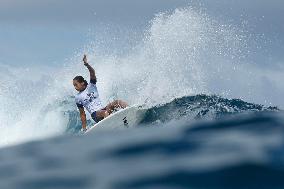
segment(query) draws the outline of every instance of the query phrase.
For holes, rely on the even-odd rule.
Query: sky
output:
[[[104,33],[103,25],[114,30],[122,30],[117,32],[122,34],[124,27],[135,31],[142,32],[147,28],[151,19],[159,12],[172,11],[176,8],[190,6],[199,7],[206,10],[207,13],[218,19],[223,19],[226,21],[232,21],[235,25],[242,24],[243,20],[247,20],[251,26],[252,31],[259,35],[265,34],[269,43],[267,48],[275,61],[281,61],[284,57],[280,55],[284,51],[283,42],[284,25],[281,18],[284,18],[284,1],[280,0],[253,0],[249,1],[241,0],[220,0],[216,1],[208,0],[193,1],[185,0],[110,0],[84,0],[80,1],[62,0],[47,0],[43,1],[33,0],[0,0],[0,63],[5,64],[50,64],[54,65],[59,64],[92,41],[94,37],[93,33],[100,32]]]
[[[80,1],[60,0],[51,0],[45,1],[27,0],[23,1],[19,0],[1,0],[0,15],[1,21],[8,22],[22,22],[35,23],[39,24],[43,22],[45,23],[70,24],[86,24],[88,25],[93,22],[102,21],[129,22],[138,22],[147,18],[151,18],[153,14],[160,11],[167,10],[177,7],[186,5],[188,2],[185,0],[153,0],[146,0],[142,1],[138,0],[122,0],[118,1],[110,0],[84,0]]]
[[[20,0],[0,0],[0,63],[9,64],[19,64],[20,61],[23,65],[32,64],[51,64],[55,65],[61,63],[67,58],[71,57],[76,51],[89,43],[93,39],[90,36],[96,29],[104,24],[108,24],[108,27],[114,24],[124,27],[134,28],[138,25],[147,25],[149,21],[153,18],[154,14],[166,10],[172,10],[176,7],[184,6],[187,1],[181,1],[177,2],[173,0],[166,1],[158,0],[153,2],[149,0],[143,1],[132,0],[112,1],[108,0],[104,1],[82,0],[84,1],[56,0],[43,1],[29,0],[22,1]]]

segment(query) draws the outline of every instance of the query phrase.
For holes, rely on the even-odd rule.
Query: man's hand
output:
[[[93,66],[89,65],[86,54],[85,54],[83,58],[84,65],[87,67],[90,73],[90,79],[95,81],[96,83],[96,79],[95,70],[91,67]]]
[[[87,129],[88,128],[83,128],[79,131],[81,131],[81,133],[86,133]]]
[[[89,65],[88,64],[87,60],[87,56],[85,55],[84,54],[83,61],[85,66]]]

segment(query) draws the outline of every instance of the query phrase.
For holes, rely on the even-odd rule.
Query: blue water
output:
[[[176,99],[168,103],[149,108],[140,124],[136,128],[117,131],[100,132],[82,136],[62,136],[38,142],[32,142],[13,147],[2,149],[0,157],[0,188],[25,188],[29,189],[46,188],[144,188],[254,188],[283,188],[284,164],[284,142],[283,138],[284,126],[284,113],[276,107],[270,107],[249,103],[236,99],[229,100],[217,96],[197,95]],[[69,122],[73,132],[80,128],[75,111],[70,118]],[[66,132],[70,132],[70,127]]]
[[[283,188],[284,164],[284,142],[283,138],[284,126],[284,115],[282,111],[272,107],[266,108],[262,106],[248,103],[238,100],[227,100],[214,96],[196,95],[175,100],[165,105],[150,108],[140,126],[135,129],[127,129],[120,131],[110,131],[81,136],[63,136],[39,142],[33,142],[1,150],[0,175],[0,188],[25,188],[29,189],[46,188],[142,188],[219,188]],[[213,112],[208,120],[202,120],[209,111]],[[191,114],[190,108],[195,109],[195,113]],[[193,117],[201,120],[192,122]],[[174,120],[170,116],[177,113]]]
[[[254,24],[246,20],[239,24],[239,20],[232,21],[213,16],[209,10],[187,6],[178,9],[158,13],[146,22],[147,26],[136,33],[130,28],[124,26],[119,35],[114,31],[115,25],[103,32],[107,24],[102,23],[98,25],[100,33],[88,44],[60,65],[46,64],[29,67],[0,64],[0,72],[3,78],[0,82],[0,147],[0,188],[10,188],[36,189],[43,188],[57,189],[83,188],[122,189],[133,188],[137,189],[184,188],[232,188],[279,189],[284,188],[284,139],[284,128],[283,97],[284,93],[282,56],[269,45],[274,39],[258,34],[260,24],[257,31],[252,31]],[[87,53],[98,77],[98,88],[104,105],[115,99],[123,99],[131,105],[143,105],[147,110],[142,121],[133,128],[117,131],[107,131],[81,135],[81,122],[74,100],[75,91],[72,85],[72,78],[80,73],[87,78],[88,74],[81,61],[83,53]],[[88,126],[95,124],[87,114]],[[264,54],[273,50],[274,54]]]

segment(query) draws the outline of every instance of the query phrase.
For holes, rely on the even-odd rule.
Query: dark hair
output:
[[[84,82],[84,85],[87,86],[88,84],[88,82],[81,76],[77,76],[72,80],[75,80],[81,83]]]

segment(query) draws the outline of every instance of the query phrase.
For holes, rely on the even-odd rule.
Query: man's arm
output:
[[[80,107],[79,109],[80,113],[80,117],[82,122],[82,127],[83,131],[86,131],[86,115],[83,107]]]
[[[95,71],[91,66],[91,64],[90,66],[87,60],[87,56],[85,54],[83,60],[85,66],[87,67],[90,73],[90,80],[95,82],[96,84],[97,79],[96,78]]]

